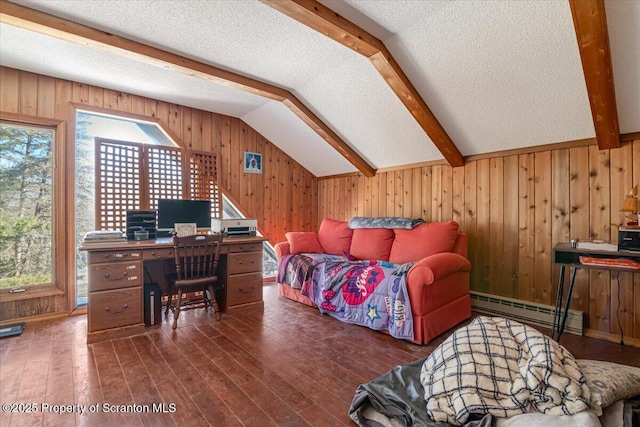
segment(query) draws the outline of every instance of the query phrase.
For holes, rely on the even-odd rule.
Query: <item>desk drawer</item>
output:
[[[249,273],[230,276],[226,291],[227,293],[227,306],[231,307],[232,306],[254,302],[262,301],[263,296],[262,292],[263,284],[262,273]]]
[[[88,270],[88,280],[89,292],[130,287],[135,286],[141,286],[143,282],[142,271],[142,261],[132,261],[130,262],[122,262],[106,264],[97,264],[89,265]]]
[[[115,262],[137,260],[142,260],[142,250],[113,250],[115,251],[93,252],[88,252],[88,263],[90,264],[110,262]]]
[[[145,249],[143,252],[143,260],[168,259],[174,259],[174,248],[155,248],[153,249]]]
[[[142,308],[142,286],[137,287],[89,293],[88,302],[89,319],[88,324],[89,333],[96,331],[143,323]]]
[[[262,252],[230,253],[228,256],[228,270],[229,274],[233,274],[253,272],[258,272],[262,270]]]
[[[228,253],[249,252],[262,251],[263,246],[263,242],[257,242],[255,243],[239,243],[227,245],[228,247]]]

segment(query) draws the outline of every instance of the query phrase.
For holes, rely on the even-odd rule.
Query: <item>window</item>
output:
[[[215,181],[217,176],[217,159],[213,153],[181,149],[157,123],[132,118],[111,116],[100,113],[78,111],[76,117],[76,185],[75,189],[76,225],[75,241],[77,249],[87,231],[99,229],[125,229],[127,209],[156,209],[157,198],[180,198],[212,201],[212,218],[221,217],[220,206],[224,207],[224,218],[242,216],[226,197],[223,202]],[[87,252],[76,251],[76,307],[87,303]],[[264,267],[265,277],[276,276],[277,266],[274,249],[267,242],[265,246]]]
[[[277,275],[278,267],[277,261],[274,248],[267,240],[263,244],[263,278],[272,278]],[[246,218],[223,193],[222,195],[223,213],[223,218],[233,219],[238,218]]]
[[[126,211],[137,209],[156,209],[157,200],[161,198],[180,198],[212,201],[212,217],[219,217],[220,205],[218,191],[215,181],[217,176],[217,164],[215,154],[179,148],[175,142],[156,123],[133,119],[79,111],[76,118],[76,248],[80,245],[83,237],[88,231],[111,229],[126,230]],[[76,305],[87,304],[87,252],[76,251]]]
[[[54,223],[54,163],[53,158],[55,135],[55,129],[16,123],[0,123],[0,288],[10,288],[15,291],[36,285],[47,285],[55,283],[55,265],[54,246],[56,237]]]
[[[176,143],[155,123],[123,117],[117,117],[104,114],[84,111],[76,111],[76,157],[75,195],[76,217],[75,242],[76,248],[80,246],[83,236],[88,232],[100,228],[100,220],[96,220],[96,216],[100,217],[100,209],[96,210],[96,184],[95,143],[97,138],[117,140],[124,140],[151,146],[158,146],[177,147]],[[76,285],[75,302],[76,306],[86,305],[87,299],[87,252],[76,251]]]

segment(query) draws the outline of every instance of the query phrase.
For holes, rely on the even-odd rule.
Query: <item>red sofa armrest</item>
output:
[[[464,257],[455,253],[438,253],[422,259],[415,263],[408,272],[408,282],[413,283],[420,283],[428,285],[452,273],[461,271],[468,272],[471,270],[471,263]]]
[[[290,244],[287,242],[279,242],[274,245],[274,249],[278,263],[282,257],[290,253]]]
[[[469,294],[469,284],[471,264],[465,257],[454,253],[440,253],[422,259],[412,266],[408,273],[407,280],[407,288],[411,304],[411,308],[414,316],[424,316],[451,302]]]

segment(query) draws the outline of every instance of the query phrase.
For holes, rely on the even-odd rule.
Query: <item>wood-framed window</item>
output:
[[[64,214],[66,197],[64,156],[65,150],[65,125],[63,121],[10,113],[0,112],[0,182],[0,263],[0,294],[3,300],[31,298],[66,292],[68,272],[66,261],[66,233],[71,225]]]
[[[217,187],[218,163],[215,154],[187,149],[99,138],[96,138],[96,226],[101,230],[111,229],[126,230],[126,211],[137,209],[157,209],[157,199],[177,199],[208,200],[212,202],[212,218],[221,218],[221,196]]]

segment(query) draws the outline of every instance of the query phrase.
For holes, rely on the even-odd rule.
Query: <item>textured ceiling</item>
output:
[[[204,80],[173,72],[168,70],[72,43],[2,24],[0,28],[0,63],[15,68],[122,91],[210,111],[214,99],[217,108],[229,115],[239,117],[268,102],[265,98],[211,83]]]
[[[321,1],[326,5],[382,40],[386,45],[464,156],[595,136],[568,1],[402,1],[378,1]],[[442,156],[367,59],[257,1],[94,0],[90,1],[20,1],[14,2],[288,89],[376,169],[441,159]],[[119,90],[241,118],[318,177],[357,170],[282,104],[192,77],[1,24],[0,29],[0,64],[7,66]],[[621,133],[640,132],[640,1],[606,1]]]

